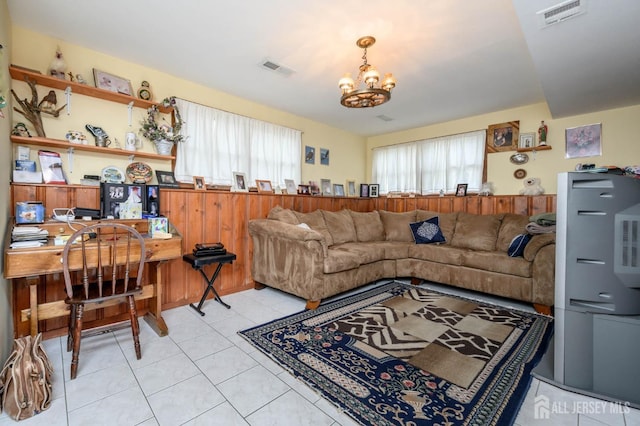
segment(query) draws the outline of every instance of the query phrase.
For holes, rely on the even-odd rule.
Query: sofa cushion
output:
[[[482,270],[498,273],[518,276],[527,278],[531,277],[532,271],[531,263],[520,257],[509,257],[506,253],[497,251],[490,252],[478,251],[473,251],[469,250],[462,254],[462,265],[472,268]]]
[[[410,223],[410,227],[416,244],[425,244],[446,242],[438,223],[438,216],[419,222]]]
[[[324,260],[323,271],[325,274],[346,271],[358,268],[360,264],[357,254],[338,250],[331,248]]]
[[[496,243],[496,250],[498,251],[507,252],[510,244],[514,237],[526,232],[526,226],[529,222],[528,216],[510,213],[504,215],[498,234],[498,237]]]
[[[384,248],[374,244],[352,243],[344,243],[346,244],[335,245],[329,250],[331,251],[345,253],[356,255],[359,265],[371,263],[378,261],[384,260]]]
[[[427,245],[409,245],[409,258],[430,261],[450,265],[458,266],[462,264],[462,255],[467,250],[446,245],[435,245],[429,244]]]
[[[409,224],[416,221],[416,211],[414,211],[399,213],[380,210],[379,212],[385,231],[385,239],[388,241],[392,241],[413,242],[413,236]]]
[[[417,210],[416,215],[416,221],[422,221],[434,217],[438,217],[439,222],[439,226],[441,230],[446,242],[450,242],[453,236],[458,215],[458,212],[448,213],[440,213],[431,211],[423,210]]]
[[[467,248],[474,250],[494,251],[496,248],[496,242],[498,233],[503,215],[477,215],[466,213],[459,213],[458,216],[454,233],[451,243],[453,246]]]
[[[293,211],[289,209],[285,209],[278,205],[271,209],[267,217],[269,219],[276,220],[287,223],[295,225],[299,224],[298,218],[296,216]]]
[[[507,252],[509,257],[523,257],[526,246],[531,239],[531,235],[524,233],[526,234],[521,234],[514,237],[510,244]]]
[[[320,210],[316,210],[309,213],[303,213],[294,211],[294,213],[300,223],[306,223],[311,229],[316,231],[320,233],[324,238],[327,245],[330,246],[334,243],[331,235],[326,225],[323,214]]]
[[[333,243],[335,245],[350,242],[354,242],[357,240],[355,227],[351,215],[347,210],[343,210],[336,212],[321,210],[327,227],[332,237]]]
[[[385,236],[384,227],[379,214],[378,211],[366,212],[361,212],[349,211],[353,221],[356,231],[357,241],[363,242],[380,241],[385,241]]]
[[[404,259],[409,257],[409,247],[413,245],[402,242],[386,241],[376,241],[374,242],[368,242],[368,245],[375,247],[381,247],[384,251],[384,260],[391,260]]]

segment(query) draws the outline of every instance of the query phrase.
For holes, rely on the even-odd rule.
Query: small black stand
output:
[[[223,255],[201,256],[195,256],[192,254],[187,254],[183,255],[183,261],[190,263],[192,267],[200,272],[204,278],[207,284],[207,286],[202,297],[197,306],[196,307],[193,303],[189,305],[202,316],[206,315],[201,309],[210,291],[213,291],[216,300],[228,309],[230,309],[229,305],[222,301],[214,287],[214,283],[218,276],[223,264],[232,263],[236,258],[236,254],[228,252]],[[209,278],[203,270],[203,267],[214,263],[218,263],[214,274]]]

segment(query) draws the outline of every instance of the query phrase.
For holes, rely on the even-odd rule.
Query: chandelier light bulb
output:
[[[370,66],[368,70],[365,73],[363,77],[366,85],[370,87],[371,88],[379,81],[380,75],[379,73],[374,67]]]
[[[395,86],[397,82],[397,80],[393,77],[392,73],[385,73],[384,80],[383,78],[382,84],[382,88],[386,90],[391,91]]]
[[[339,81],[339,86],[343,93],[348,93],[354,90],[354,81],[351,75],[351,73],[346,73]]]

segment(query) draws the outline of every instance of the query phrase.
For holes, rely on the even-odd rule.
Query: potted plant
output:
[[[150,106],[147,111],[147,117],[141,121],[142,128],[140,130],[143,136],[154,143],[159,154],[166,155],[170,155],[173,144],[179,143],[185,141],[186,137],[180,133],[183,123],[179,110],[176,104],[175,97],[164,98],[162,102],[162,107],[172,107],[174,112],[175,122],[172,127],[163,117],[161,122],[158,122],[159,109],[157,105]]]

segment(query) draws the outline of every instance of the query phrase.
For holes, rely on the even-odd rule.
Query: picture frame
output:
[[[315,148],[310,146],[305,146],[305,163],[308,164],[315,164]]]
[[[602,155],[602,124],[599,123],[569,128],[565,129],[565,135],[566,149],[565,158],[569,159],[574,158],[597,156]]]
[[[106,218],[111,216],[116,219],[120,219],[120,203],[124,202],[128,199],[129,195],[128,185],[123,183],[101,183],[101,217]]]
[[[355,180],[347,180],[346,183],[346,195],[349,197],[357,197]]]
[[[379,197],[379,184],[370,184],[369,187],[369,196],[373,198],[375,198]]]
[[[247,179],[246,174],[241,172],[233,172],[233,182],[232,189],[230,189],[234,192],[248,192]]]
[[[285,179],[285,186],[287,194],[295,194],[297,193],[297,189],[295,183],[293,179]]]
[[[273,189],[272,184],[270,180],[256,180],[256,186],[259,193],[274,193]]]
[[[316,181],[309,181],[309,191],[310,195],[320,195],[321,193],[320,188],[317,183]]]
[[[204,191],[206,190],[206,186],[204,177],[200,176],[193,176],[194,188],[195,190]]]
[[[517,150],[519,139],[519,121],[512,121],[503,123],[490,125],[488,128],[487,133],[486,149],[488,153],[492,153],[499,152]]]
[[[144,211],[147,217],[158,217],[160,213],[160,189],[159,185],[146,185],[146,195],[145,206]]]
[[[339,197],[343,197],[345,196],[344,185],[342,184],[333,184],[333,192],[334,196]]]
[[[330,153],[329,149],[321,148],[320,149],[320,164],[323,165],[329,165],[329,157]]]
[[[520,133],[519,137],[518,148],[521,149],[533,148],[536,146],[535,143],[535,138],[536,134],[532,132],[528,132],[526,133]]]
[[[297,193],[301,195],[310,195],[310,186],[308,185],[303,184],[299,184],[297,188]]]
[[[458,184],[456,190],[456,194],[454,194],[458,197],[463,197],[467,195],[467,192],[468,184],[464,183],[466,184]]]
[[[172,187],[176,188],[180,186],[179,185],[175,178],[173,171],[164,171],[156,170],[156,175],[159,187]]]
[[[332,191],[331,180],[329,179],[322,179],[321,178],[320,183],[321,192],[323,196],[330,196],[332,195]]]
[[[95,86],[97,88],[130,96],[133,96],[133,88],[130,80],[106,72],[95,68],[93,70]]]
[[[360,197],[369,197],[369,185],[367,184],[360,184]]]

